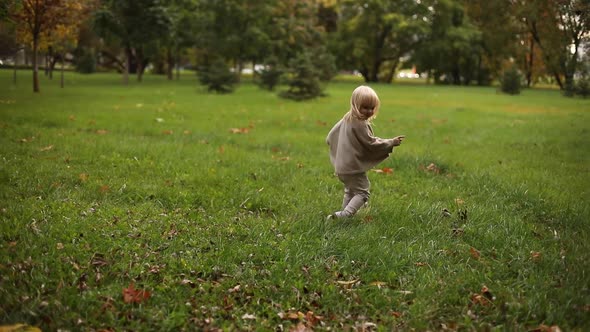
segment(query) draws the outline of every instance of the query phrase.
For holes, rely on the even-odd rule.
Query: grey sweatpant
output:
[[[342,211],[339,213],[344,216],[352,216],[367,202],[370,196],[370,182],[365,172],[356,174],[345,174],[347,175],[339,174],[338,176],[339,180],[344,184],[344,195],[342,205]]]

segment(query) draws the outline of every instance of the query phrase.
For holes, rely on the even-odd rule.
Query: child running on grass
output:
[[[366,173],[370,169],[386,159],[396,146],[400,145],[405,136],[399,136],[389,139],[384,139],[374,136],[370,121],[378,114],[380,102],[376,92],[368,86],[359,86],[353,91],[350,102],[350,109],[341,120],[336,123],[327,136],[326,141],[330,148],[330,160],[340,181],[344,184],[344,196],[341,210],[329,215],[328,219],[351,217],[368,201],[370,194],[370,183]]]

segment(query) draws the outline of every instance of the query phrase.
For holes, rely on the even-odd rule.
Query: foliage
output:
[[[33,64],[33,92],[39,92],[38,67],[37,54],[39,49],[46,49],[53,47],[59,52],[63,52],[67,48],[73,46],[78,29],[84,18],[86,2],[80,1],[52,0],[35,1],[37,0],[24,0],[20,1],[13,1],[8,11],[17,24],[17,39],[20,43],[29,44],[33,52],[32,60]]]
[[[279,95],[284,98],[300,101],[312,99],[323,95],[320,79],[321,73],[311,60],[311,53],[305,52],[300,54],[289,62],[289,77],[287,78],[288,90],[281,92]]]
[[[166,5],[158,0],[104,0],[104,6],[95,12],[93,18],[95,30],[102,37],[118,44],[124,49],[125,54],[126,68],[129,72],[137,74],[137,81],[141,81],[146,66],[157,51],[157,42],[170,34],[170,19]]]
[[[213,91],[219,93],[228,93],[233,91],[237,82],[237,78],[235,73],[231,72],[224,60],[218,59],[211,63],[201,67],[198,72],[199,80],[203,85],[207,86],[208,91]]]
[[[91,49],[79,49],[76,59],[75,66],[77,72],[81,73],[88,74],[96,72],[96,57]]]
[[[582,77],[576,81],[576,88],[575,93],[580,96],[584,98],[587,98],[590,94],[590,79],[587,75],[586,77]]]
[[[262,88],[271,91],[279,84],[284,71],[279,67],[279,63],[277,57],[272,56],[267,58],[263,65],[263,68],[257,72],[259,79],[258,85]]]
[[[514,95],[520,94],[521,86],[522,76],[517,67],[513,65],[509,68],[505,70],[501,82],[501,90],[505,93],[509,94]]]

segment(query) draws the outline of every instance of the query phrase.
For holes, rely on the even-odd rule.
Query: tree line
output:
[[[2,0],[0,11],[0,57],[10,57],[23,48],[31,54],[33,67],[33,90],[39,91],[37,55],[45,54],[50,71],[59,62],[70,61],[80,72],[93,72],[98,67],[119,71],[126,83],[133,74],[139,82],[148,66],[172,80],[180,67],[199,70],[203,81],[211,80],[220,70],[226,77],[228,71],[239,75],[229,75],[229,84],[237,82],[244,67],[262,68],[258,73],[260,77],[275,78],[287,72],[293,94],[305,90],[298,85],[313,84],[330,79],[338,70],[356,71],[368,82],[391,83],[400,69],[414,68],[436,83],[462,85],[488,85],[501,78],[507,68],[517,68],[528,87],[544,79],[555,83],[567,94],[574,93],[577,79],[587,79],[590,49],[590,0],[272,0]]]

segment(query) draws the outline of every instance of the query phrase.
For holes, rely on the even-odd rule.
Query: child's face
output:
[[[372,106],[363,105],[359,110],[361,114],[365,119],[369,119],[374,114],[375,108],[376,107]]]

